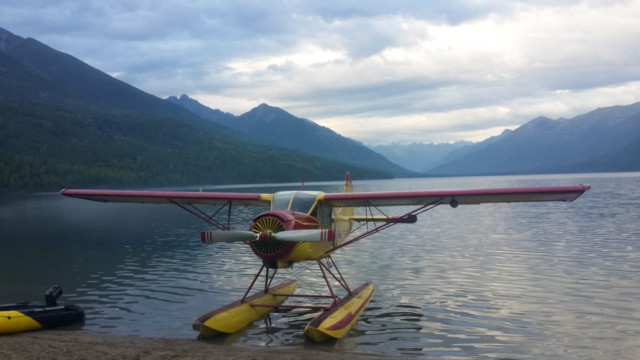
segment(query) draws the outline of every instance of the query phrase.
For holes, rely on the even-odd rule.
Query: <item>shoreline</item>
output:
[[[192,339],[144,338],[133,336],[88,333],[65,330],[42,330],[38,331],[0,335],[0,358],[7,360],[32,359],[72,360],[77,359],[217,359],[242,359],[263,360],[277,358],[281,360],[290,360],[303,358],[310,360],[330,358],[335,359],[378,360],[390,357],[373,354],[334,352],[330,348],[326,351],[312,349],[289,347],[239,347]]]

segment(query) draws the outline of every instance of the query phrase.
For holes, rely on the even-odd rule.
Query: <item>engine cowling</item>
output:
[[[306,214],[283,210],[276,210],[263,213],[255,217],[251,223],[250,230],[256,233],[267,234],[290,230],[311,229],[317,229],[319,224],[318,220]],[[262,236],[250,243],[253,252],[265,262],[269,267],[276,268],[277,259],[282,259],[289,255],[299,242],[285,242],[274,239],[268,236]]]

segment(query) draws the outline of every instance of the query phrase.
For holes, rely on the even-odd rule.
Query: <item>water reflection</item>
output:
[[[640,282],[639,174],[427,179],[355,182],[358,190],[397,190],[492,187],[591,183],[592,190],[572,204],[504,204],[437,208],[420,217],[417,224],[397,226],[338,252],[334,259],[352,286],[372,280],[377,290],[371,303],[347,338],[319,347],[327,351],[348,351],[447,358],[640,358]],[[0,218],[3,236],[0,247],[3,254],[11,254],[0,265],[2,301],[34,300],[54,282],[63,286],[66,298],[84,307],[88,317],[82,331],[137,335],[151,337],[194,338],[191,322],[202,313],[240,298],[260,264],[248,247],[238,244],[201,245],[199,239],[202,223],[170,206],[92,203],[51,194],[6,199],[0,203]],[[316,314],[310,311],[295,310],[276,313],[241,332],[211,341],[238,346],[275,346],[318,347],[304,341],[301,330]],[[290,271],[282,271],[276,280],[298,279],[301,292],[323,287],[314,267],[299,263]],[[244,228],[257,209],[240,209],[231,227]],[[339,191],[340,183],[307,185],[313,190]],[[274,188],[267,186],[259,189],[248,188],[241,191],[272,192]]]

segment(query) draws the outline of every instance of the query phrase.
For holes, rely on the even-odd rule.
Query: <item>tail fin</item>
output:
[[[349,218],[354,216],[355,212],[353,207],[343,207],[338,211],[338,215],[341,217],[345,218]],[[349,172],[346,172],[345,177],[344,193],[349,193],[353,192],[353,186],[351,176]],[[347,226],[347,231],[351,229],[351,220],[347,221],[348,225]]]

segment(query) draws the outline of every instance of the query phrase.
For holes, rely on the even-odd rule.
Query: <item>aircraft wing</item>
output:
[[[223,205],[230,202],[234,205],[249,206],[269,206],[272,199],[272,194],[246,193],[225,193],[203,192],[161,191],[136,191],[114,190],[94,190],[72,189],[64,189],[60,193],[65,196],[78,198],[95,201],[104,202],[141,203],[166,204],[180,204]]]
[[[536,187],[481,189],[459,190],[413,191],[391,192],[363,192],[341,193],[326,193],[321,201],[323,205],[334,207],[392,206],[439,204],[449,204],[453,206],[487,203],[531,202],[550,201],[573,201],[589,189],[590,185],[573,185],[571,186],[558,186]]]

